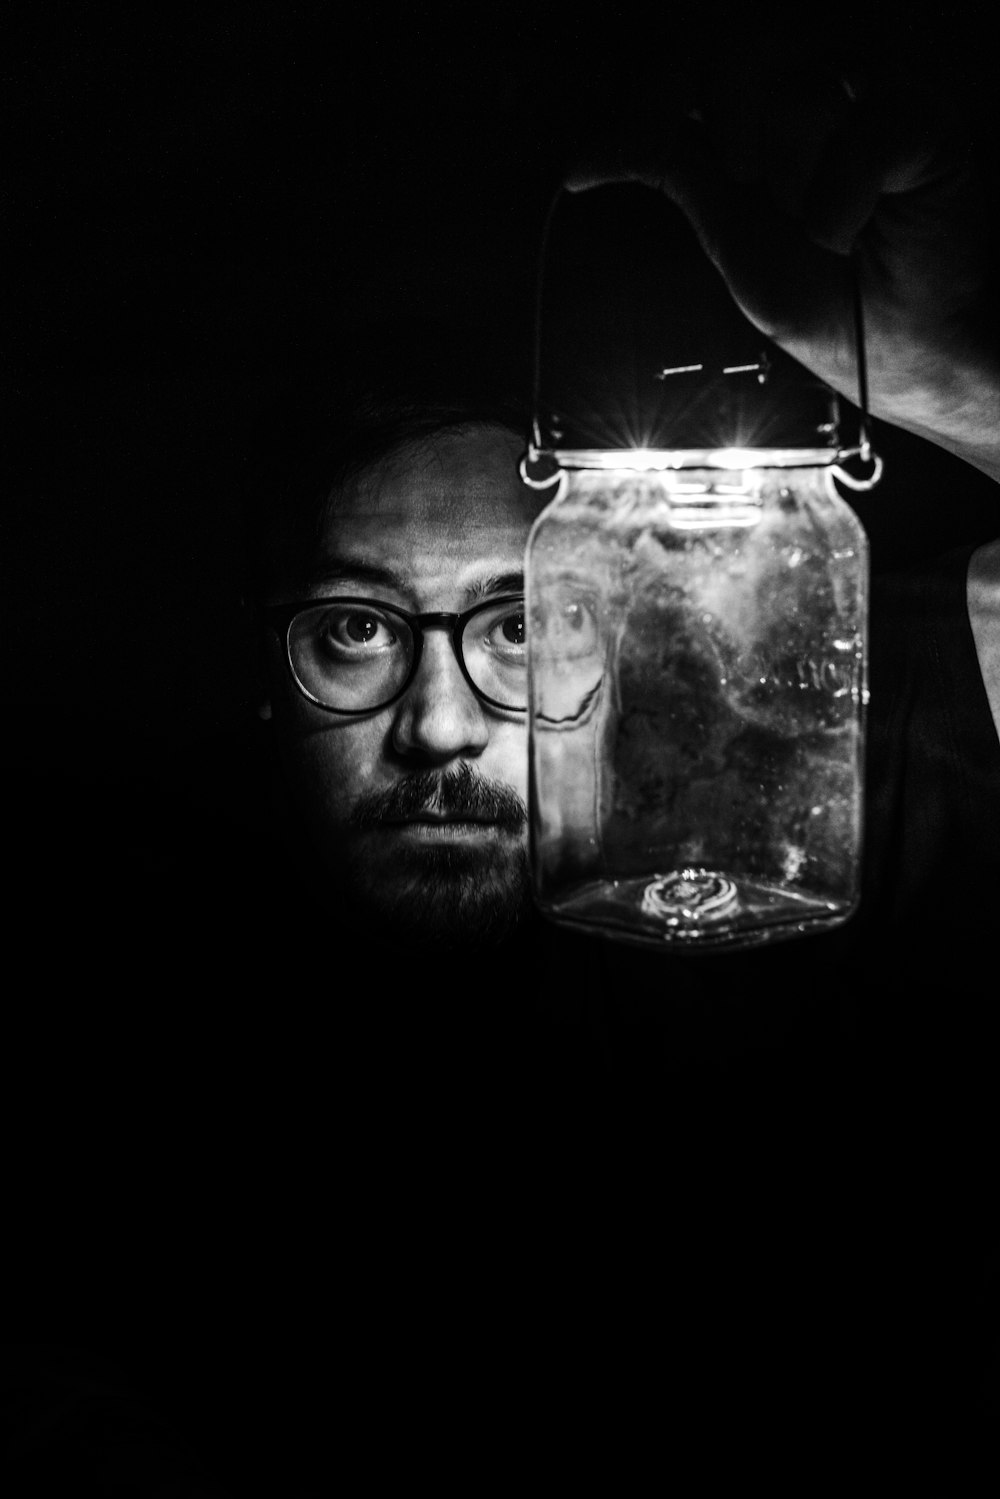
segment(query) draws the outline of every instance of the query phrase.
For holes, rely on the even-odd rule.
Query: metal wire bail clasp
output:
[[[660,350],[639,344],[627,350],[622,365],[637,381],[615,404],[616,431],[606,428],[610,441],[600,441],[602,406],[559,408],[558,415],[543,405],[543,309],[553,218],[567,188],[560,186],[552,196],[544,218],[535,282],[531,431],[519,466],[520,478],[533,490],[555,490],[566,467],[608,465],[619,453],[631,466],[642,457],[653,466],[683,466],[728,464],[738,450],[751,466],[823,464],[828,478],[854,490],[872,490],[882,476],[882,461],[871,446],[864,317],[858,259],[852,258],[849,269],[858,372],[858,440],[854,446],[841,443],[837,391],[760,333],[729,296],[730,313],[717,314],[706,300],[706,322],[696,310],[708,284],[694,265],[694,300],[678,309],[679,363],[660,364]],[[565,354],[576,401],[590,372],[586,350],[580,364],[580,339],[571,331]],[[654,295],[654,304],[641,321],[660,329],[653,340],[676,337]],[[610,390],[611,365],[600,373],[599,391]],[[627,308],[621,338],[629,336]],[[766,386],[758,398],[749,392]]]
[[[543,222],[536,277],[532,361],[533,376],[531,429],[527,450],[519,461],[519,474],[525,484],[538,492],[552,488],[559,483],[562,471],[554,455],[545,446],[542,439],[540,415],[541,393],[541,316],[544,273],[550,228],[554,214],[565,190],[560,184],[550,202]]]
[[[870,491],[882,478],[883,460],[872,448],[869,433],[869,424],[866,340],[860,280],[857,257],[852,255],[851,265],[852,297],[858,381],[859,439],[857,448],[841,450],[832,471],[838,480],[854,492]],[[866,476],[854,476],[843,467],[843,460],[857,456],[865,464],[872,464],[872,473]]]

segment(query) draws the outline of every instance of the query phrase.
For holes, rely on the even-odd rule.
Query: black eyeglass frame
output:
[[[507,603],[525,603],[525,594],[496,595],[460,613],[446,612],[414,613],[369,597],[349,596],[313,599],[265,606],[262,611],[263,617],[283,641],[286,662],[296,688],[312,704],[339,717],[364,717],[390,706],[403,697],[415,678],[420,664],[425,629],[444,629],[449,633],[453,650],[464,677],[477,699],[503,713],[527,713],[527,705],[514,707],[491,698],[472,679],[464,657],[462,637],[469,622],[478,614]],[[332,607],[341,605],[364,606],[404,620],[413,640],[413,657],[405,680],[395,693],[384,701],[362,709],[339,709],[324,703],[310,693],[299,678],[293,662],[290,641],[291,626],[298,615],[325,605]]]

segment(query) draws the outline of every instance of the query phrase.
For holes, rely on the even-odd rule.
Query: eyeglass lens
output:
[[[292,622],[287,640],[294,673],[307,694],[325,706],[345,712],[372,710],[392,700],[407,683],[416,652],[415,633],[405,618],[388,607],[374,603],[324,601],[298,614]],[[457,643],[471,681],[484,696],[505,707],[524,709],[527,704],[527,657],[523,600],[506,599],[485,604],[468,618]]]

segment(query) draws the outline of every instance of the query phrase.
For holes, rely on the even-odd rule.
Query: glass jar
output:
[[[747,947],[838,926],[858,903],[862,844],[867,645],[868,544],[864,528],[833,482],[833,451],[771,450],[760,452],[593,452],[561,455],[557,494],[532,527],[526,554],[529,680],[530,853],[535,899],[549,919],[627,941],[701,951]]]

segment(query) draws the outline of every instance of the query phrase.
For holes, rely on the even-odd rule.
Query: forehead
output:
[[[448,431],[406,445],[373,464],[349,481],[333,499],[323,532],[323,549],[331,555],[354,554],[408,571],[436,559],[454,566],[467,566],[501,557],[521,559],[530,526],[540,508],[538,496],[521,481],[517,465],[524,445],[516,435],[500,427],[479,427],[462,431]]]

